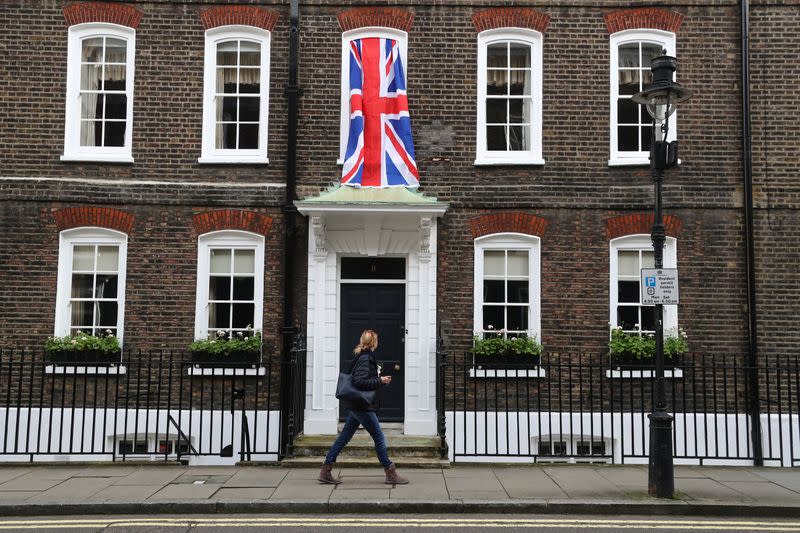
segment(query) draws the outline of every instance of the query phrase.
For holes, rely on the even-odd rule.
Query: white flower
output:
[[[237,332],[237,336],[241,337],[243,336],[243,332],[242,331],[238,331],[240,332]]]
[[[77,339],[73,338],[72,340],[71,338],[71,344],[77,344]]]
[[[221,330],[218,330],[216,334],[217,336],[221,338],[222,337],[225,335],[225,332]]]
[[[245,335],[244,340],[248,340],[248,337],[246,336]]]
[[[490,324],[490,325],[487,326],[488,331],[489,330],[493,330],[494,328],[494,326]]]

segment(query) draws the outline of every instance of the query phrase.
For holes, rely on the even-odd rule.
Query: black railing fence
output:
[[[0,426],[3,430],[0,461],[126,460],[158,459],[184,461],[196,456],[198,461],[213,462],[215,457],[233,460],[278,460],[286,454],[302,420],[302,399],[304,395],[305,351],[293,349],[291,360],[284,362],[265,359],[258,364],[226,363],[222,366],[199,365],[190,361],[188,353],[168,351],[125,352],[115,364],[50,362],[42,352],[0,350]],[[281,390],[281,373],[289,374],[290,391]],[[282,416],[294,419],[293,424],[283,425]]]
[[[593,461],[608,462],[640,461],[648,456],[648,415],[651,411],[655,379],[653,366],[619,367],[611,365],[607,355],[546,354],[537,366],[524,369],[495,365],[491,368],[478,367],[470,362],[446,361],[440,353],[437,373],[439,408],[444,414],[439,423],[439,434],[446,435],[452,460],[481,457],[503,460]],[[752,387],[748,380],[749,368],[742,357],[687,355],[666,373],[667,408],[674,417],[673,446],[675,459],[702,463],[715,460],[730,462],[755,460],[751,429],[754,421],[759,424],[765,464],[790,466],[800,464],[800,404],[800,376],[797,356],[764,357],[757,368],[760,384],[759,413],[755,418],[749,410]]]

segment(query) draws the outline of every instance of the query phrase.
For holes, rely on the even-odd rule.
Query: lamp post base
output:
[[[672,434],[672,425],[673,417],[665,411],[656,411],[648,415],[650,423],[650,438],[648,484],[648,492],[651,497],[664,498],[674,498],[674,480]]]

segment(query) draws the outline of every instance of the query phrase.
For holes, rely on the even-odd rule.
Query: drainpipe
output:
[[[763,466],[763,455],[761,435],[759,393],[757,326],[754,245],[753,195],[752,186],[752,151],[751,140],[752,136],[750,104],[749,23],[749,0],[740,0],[741,14],[742,99],[743,180],[744,202],[747,281],[748,333],[748,356],[749,406],[751,422],[751,439],[753,447],[754,466]]]

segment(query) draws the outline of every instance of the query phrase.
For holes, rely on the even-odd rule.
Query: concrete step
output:
[[[448,460],[444,460],[424,457],[395,457],[390,455],[393,462],[400,468],[415,468],[432,469],[449,468],[450,464]],[[375,456],[369,457],[346,457],[340,455],[336,462],[337,467],[353,467],[381,468],[380,464]],[[324,457],[297,457],[287,458],[281,461],[281,466],[288,467],[297,467],[320,468],[323,462]]]
[[[439,437],[402,435],[385,435],[387,446],[390,456],[395,457],[423,457],[438,459],[440,455],[440,442]],[[336,438],[336,435],[301,435],[294,440],[294,456],[324,457]],[[374,457],[375,452],[373,440],[367,433],[355,435],[341,453],[342,457]]]

